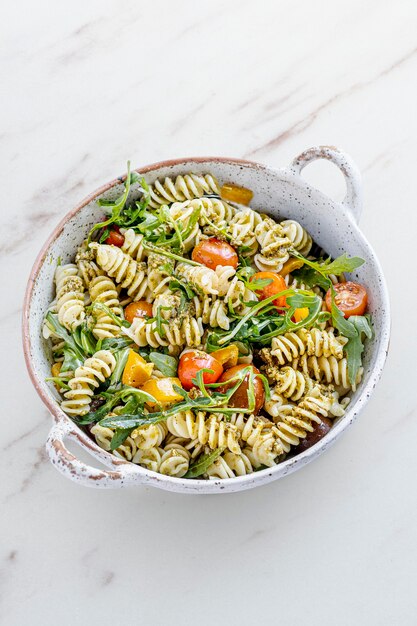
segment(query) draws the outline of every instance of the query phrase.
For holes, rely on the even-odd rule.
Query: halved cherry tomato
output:
[[[120,233],[120,229],[117,225],[113,225],[109,235],[105,241],[105,243],[109,245],[113,245],[117,247],[122,247],[124,243],[125,239],[122,233]]]
[[[287,289],[288,288],[283,277],[273,272],[267,271],[259,272],[253,275],[250,280],[253,281],[269,280],[272,282],[255,292],[259,299],[263,300],[268,298]],[[286,296],[282,296],[273,301],[273,304],[279,308],[286,308]]]
[[[236,268],[238,264],[238,256],[234,248],[226,242],[215,238],[210,238],[200,242],[192,251],[192,260],[215,270],[218,265],[223,266],[229,266]]]
[[[181,384],[178,378],[174,377],[169,377],[165,378],[152,378],[146,381],[140,388],[142,390],[150,394],[161,404],[170,404],[179,402],[183,399],[181,395],[177,393],[173,387],[175,385],[181,388]],[[147,402],[146,404],[150,407],[156,406],[155,402]]]
[[[348,281],[343,283],[337,283],[333,285],[335,292],[335,304],[344,315],[345,319],[353,315],[361,315],[366,311],[368,297],[366,289],[361,285],[352,281]],[[325,297],[326,306],[329,311],[331,310],[331,290],[330,288]]]
[[[220,193],[221,197],[226,200],[233,202],[239,203],[245,205],[249,205],[254,195],[252,190],[229,183],[225,183],[222,187]]]
[[[203,379],[204,383],[216,383],[223,372],[223,366],[217,359],[203,351],[197,350],[190,350],[182,355],[179,362],[178,371],[179,378],[183,387],[188,391],[195,386],[191,379],[195,378],[198,371],[205,368],[213,371],[212,375],[206,371],[203,375]]]
[[[257,415],[263,406],[265,399],[265,393],[263,384],[260,378],[255,375],[260,374],[258,369],[252,365],[243,364],[239,364],[225,371],[218,381],[227,383],[230,379],[235,377],[238,372],[244,368],[251,368],[255,376],[253,381],[254,383],[255,407],[253,413]],[[248,373],[245,377],[242,383],[229,400],[228,407],[244,408],[248,408],[249,401],[248,397],[249,379],[250,374]],[[224,385],[223,387],[219,387],[218,391],[224,393],[236,384],[236,381]]]
[[[304,308],[299,308],[295,309],[293,316],[294,321],[297,323],[308,317],[309,313],[309,309],[306,307],[302,307]]]
[[[133,302],[128,305],[125,310],[125,318],[128,322],[132,323],[134,319],[138,317],[142,318],[147,317],[152,317],[152,304],[149,303],[143,300],[138,300],[140,301]]]

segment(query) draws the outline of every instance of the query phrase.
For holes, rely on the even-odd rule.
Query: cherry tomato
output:
[[[273,272],[267,271],[255,273],[251,278],[251,281],[270,280],[269,284],[255,292],[259,299],[263,300],[268,298],[287,289],[288,288],[283,277]],[[282,296],[273,301],[273,304],[279,308],[286,308],[286,296]]]
[[[125,318],[128,322],[132,323],[134,319],[138,317],[142,318],[147,317],[152,317],[152,304],[149,303],[143,300],[139,300],[128,305],[125,310]]]
[[[203,376],[203,380],[206,384],[218,382],[217,381],[223,372],[223,367],[219,361],[210,355],[200,350],[190,350],[182,355],[179,362],[178,371],[178,376],[184,389],[188,391],[195,386],[192,381],[196,376],[197,372],[202,369],[208,369],[213,370],[213,373],[204,372]]]
[[[344,315],[345,319],[353,315],[361,315],[366,311],[368,297],[366,289],[361,285],[350,281],[342,283],[337,283],[333,285],[335,292],[335,303],[336,305]],[[330,312],[331,308],[331,290],[330,288],[326,295],[325,300],[327,308]]]
[[[259,370],[252,365],[240,364],[226,370],[219,379],[219,382],[223,382],[227,383],[231,378],[235,377],[238,372],[244,368],[251,368],[255,375],[254,382],[255,407],[253,412],[256,416],[264,405],[265,397],[264,387],[261,379],[255,374],[260,374]],[[249,373],[248,373],[239,387],[231,397],[228,405],[229,407],[244,408],[248,408],[248,401]],[[230,383],[218,388],[221,393],[224,393],[236,384],[236,381]]]
[[[226,242],[215,238],[210,238],[200,242],[192,251],[192,260],[202,264],[214,270],[218,265],[223,266],[229,266],[236,268],[238,264],[238,256],[234,248]]]
[[[120,228],[116,225],[114,225],[110,231],[109,235],[105,241],[105,243],[109,245],[113,245],[117,247],[122,247],[124,243],[125,239],[122,233],[120,233]]]

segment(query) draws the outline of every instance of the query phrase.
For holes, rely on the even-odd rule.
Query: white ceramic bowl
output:
[[[317,457],[337,439],[353,421],[366,404],[381,374],[388,350],[390,326],[389,300],[384,278],[376,256],[357,225],[362,205],[359,172],[349,157],[333,147],[321,146],[304,151],[288,168],[276,169],[252,162],[226,158],[188,158],[154,164],[139,170],[150,184],[157,178],[193,172],[214,174],[221,184],[230,181],[254,190],[252,207],[280,219],[291,218],[300,221],[318,244],[334,257],[346,251],[349,256],[359,255],[367,262],[354,273],[354,277],[367,287],[369,295],[369,309],[372,314],[375,334],[373,339],[367,343],[364,355],[364,376],[344,416],[337,421],[329,433],[310,449],[273,467],[248,475],[225,480],[213,480],[183,479],[161,475],[120,459],[101,449],[59,408],[57,391],[44,380],[50,373],[50,365],[41,332],[42,319],[53,296],[53,277],[57,258],[61,257],[64,263],[72,260],[76,249],[92,226],[101,216],[102,212],[95,203],[98,198],[113,199],[121,194],[123,178],[116,179],[95,192],[69,213],[57,227],[46,242],[35,263],[27,287],[23,316],[23,338],[25,357],[30,376],[40,396],[53,415],[54,423],[47,441],[47,449],[53,465],[68,477],[84,485],[105,488],[118,488],[128,485],[152,485],[166,490],[189,493],[220,493],[233,492],[261,485],[289,474]],[[345,177],[347,192],[343,203],[337,203],[305,182],[300,173],[307,163],[320,158],[328,159],[340,168]],[[107,471],[86,465],[67,450],[64,444],[65,438],[75,441],[111,470]]]

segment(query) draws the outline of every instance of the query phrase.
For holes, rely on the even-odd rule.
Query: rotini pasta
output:
[[[282,268],[284,264],[289,258],[289,249],[292,242],[286,235],[281,225],[275,222],[270,218],[266,217],[257,225],[254,232],[257,240],[260,246],[260,251],[255,255],[254,260],[256,267],[262,271],[270,271],[279,272]]]
[[[195,198],[199,198],[207,194],[220,194],[220,189],[218,183],[215,177],[209,174],[203,175],[187,174],[183,176],[177,176],[174,180],[168,177],[162,182],[158,180],[149,186],[150,196],[150,206],[156,208],[163,204],[181,202]]]
[[[363,375],[361,356],[364,340],[372,334],[362,285],[349,281],[344,274],[329,275],[328,260],[301,223],[292,219],[279,221],[246,205],[254,195],[226,180],[223,188],[211,173],[167,177],[148,185],[142,181],[138,191],[106,204],[110,213],[105,221],[95,224],[76,252],[74,262],[55,268],[55,296],[46,313],[42,329],[53,363],[49,380],[57,388],[61,408],[78,423],[86,426],[99,447],[118,457],[174,479],[203,478],[207,480],[235,479],[278,464],[325,435],[334,419],[341,419]],[[350,260],[344,256],[329,269],[349,267]],[[334,303],[346,317],[335,315]],[[345,308],[354,301],[353,311]],[[118,447],[111,451],[112,439]]]
[[[304,256],[308,255],[312,247],[312,239],[308,232],[295,220],[285,220],[280,223],[284,235],[291,241],[294,248]]]
[[[290,332],[272,339],[271,348],[271,354],[276,358],[279,365],[283,365],[304,354],[318,356],[333,356],[340,360],[343,356],[343,347],[348,339],[341,337],[335,337],[332,327],[323,331],[315,328],[308,330],[304,328],[296,332]]]
[[[94,394],[94,390],[111,375],[116,364],[115,358],[111,352],[107,350],[100,350],[91,357],[86,360],[83,364],[75,370],[73,378],[69,380],[68,385],[70,389],[64,395],[65,400],[61,404],[62,409],[70,415],[83,415],[89,412],[91,399]]]
[[[98,276],[89,282],[89,291],[92,303],[100,303],[108,307],[113,314],[122,318],[122,309],[118,298],[118,294],[114,282],[106,276]],[[105,311],[98,310],[95,314],[95,323],[92,332],[97,339],[101,339],[118,336],[120,333],[120,327],[114,321]]]
[[[197,439],[202,445],[208,445],[210,449],[221,448],[227,448],[233,453],[240,454],[240,448],[238,441],[238,432],[235,426],[224,421],[214,414],[208,416],[203,412],[199,412],[195,415],[192,411],[188,411],[174,415],[167,418],[167,425],[169,432],[177,437],[181,437],[193,440]]]
[[[129,296],[138,301],[146,295],[148,287],[146,272],[146,264],[137,262],[131,257],[120,249],[114,246],[103,244],[91,244],[91,246],[96,252],[96,256],[97,264],[124,289],[126,289]]]
[[[58,266],[55,273],[56,291],[56,302],[55,306],[58,316],[59,321],[66,329],[72,330],[82,323],[85,316],[84,297],[84,285],[82,280],[78,275],[78,269],[76,265],[72,264],[65,264],[67,265]]]

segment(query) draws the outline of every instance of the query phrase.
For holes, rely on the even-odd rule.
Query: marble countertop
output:
[[[415,553],[417,546],[415,355],[415,323],[407,319],[417,311],[416,290],[405,285],[415,259],[417,92],[417,4],[412,1],[293,2],[236,0],[195,3],[190,0],[60,3],[44,0],[35,5],[26,1],[5,5],[1,25],[1,118],[0,145],[3,180],[1,255],[4,300],[0,314],[2,335],[1,532],[0,623],[9,626],[149,624],[334,625],[415,625],[417,610]],[[250,158],[276,166],[286,165],[296,154],[316,144],[335,144],[353,156],[362,171],[365,203],[361,226],[381,259],[391,294],[393,317],[391,349],[382,380],[360,418],[336,445],[307,468],[262,488],[229,496],[191,497],[146,488],[106,492],[84,489],[64,479],[47,461],[44,446],[51,420],[28,379],[21,350],[20,320],[24,288],[34,257],[54,225],[86,194],[124,170],[127,158],[136,166],[178,156],[210,154]],[[324,191],[340,199],[344,191],[341,176],[330,164],[320,163],[305,169],[305,176]]]

